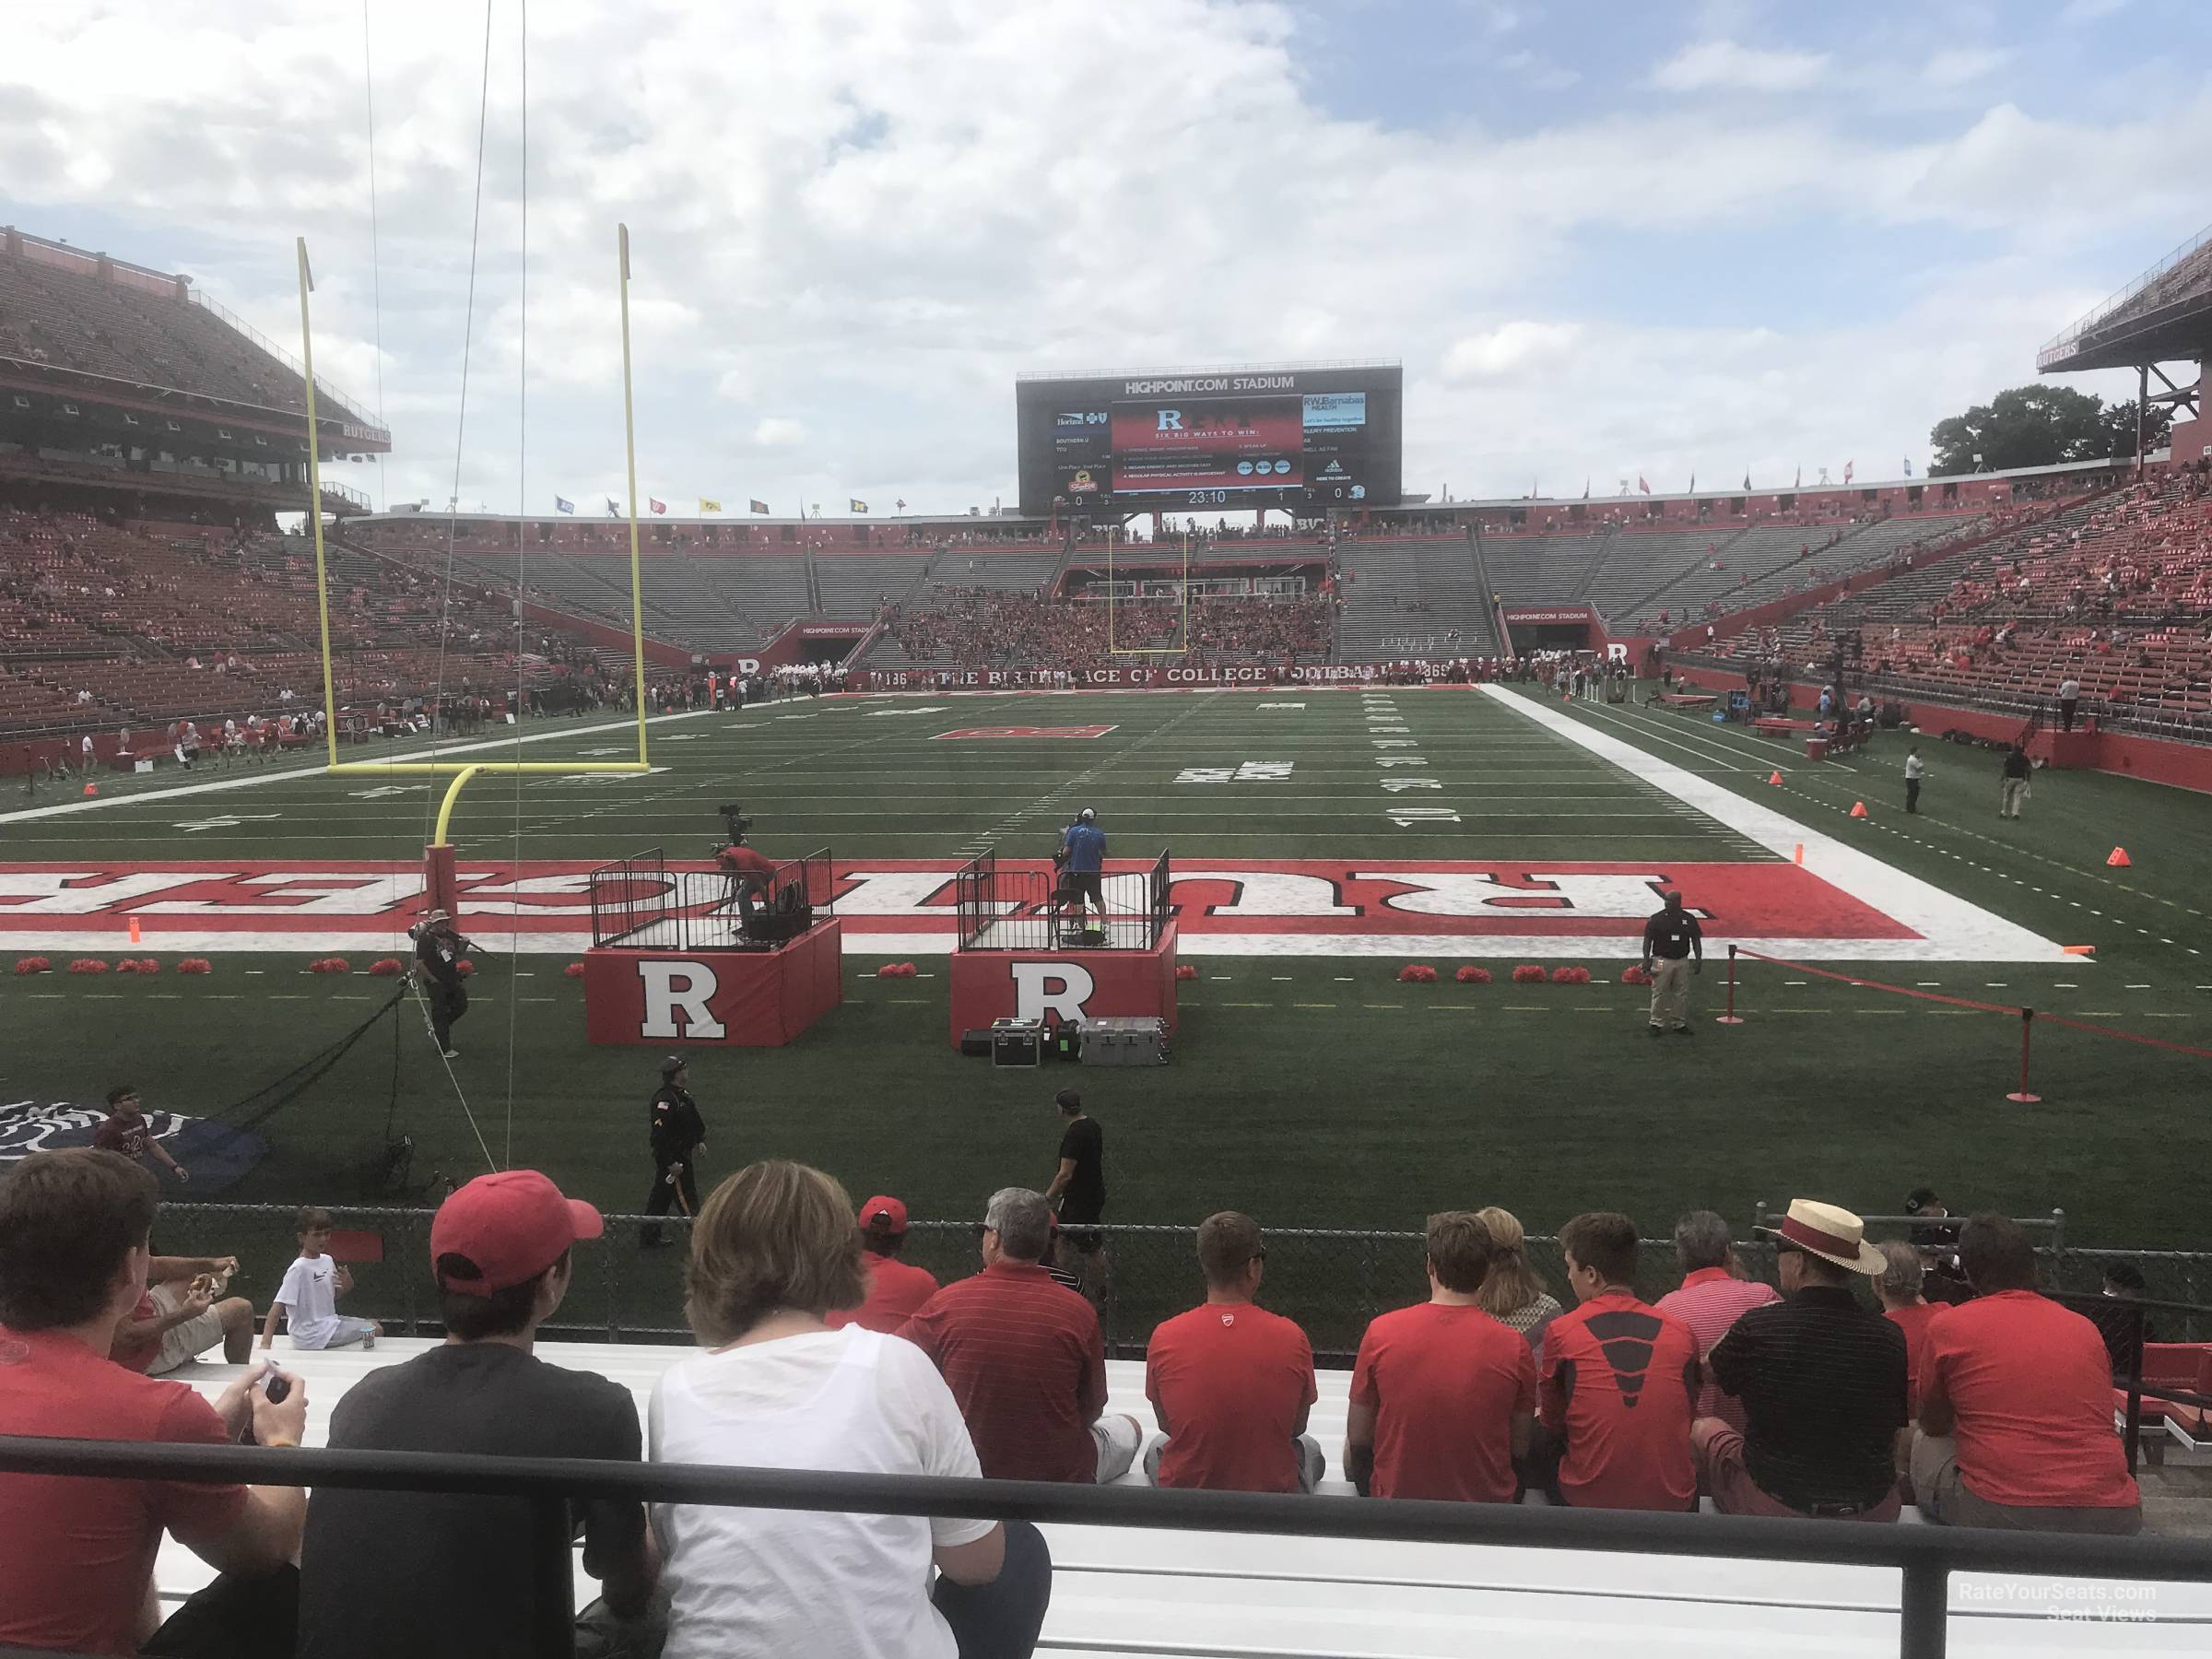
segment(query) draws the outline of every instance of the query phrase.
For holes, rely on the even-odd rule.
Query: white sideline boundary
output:
[[[1761,940],[1757,947],[1767,954],[1833,960],[1856,959],[1897,961],[2075,962],[2059,945],[1803,823],[1759,804],[1722,785],[1495,684],[1484,684],[1477,690],[1568,743],[1578,746],[1784,859],[1802,845],[1806,867],[1830,885],[1922,935],[1914,940]]]

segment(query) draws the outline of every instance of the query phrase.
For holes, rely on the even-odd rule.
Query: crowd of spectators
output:
[[[1910,1242],[1877,1248],[1850,1211],[1803,1198],[1771,1230],[1780,1289],[1751,1280],[1721,1217],[1693,1211],[1675,1230],[1682,1285],[1653,1304],[1640,1293],[1638,1229],[1624,1214],[1591,1211],[1561,1226],[1562,1297],[1532,1270],[1520,1221],[1499,1207],[1430,1216],[1423,1241],[1428,1297],[1369,1324],[1350,1378],[1342,1469],[1363,1495],[1688,1511],[1705,1494],[1723,1512],[1889,1522],[1909,1500],[1940,1524],[2066,1532],[2133,1533],[2141,1509],[2112,1421],[2112,1357],[2100,1324],[2038,1293],[2036,1254],[2019,1225],[1994,1214],[1929,1225]],[[535,1334],[559,1309],[601,1217],[528,1170],[478,1177],[441,1206],[429,1241],[447,1343],[367,1374],[329,1416],[332,1447],[1074,1482],[1111,1481],[1139,1465],[1158,1486],[1287,1493],[1315,1488],[1330,1459],[1307,1427],[1317,1394],[1312,1348],[1296,1322],[1262,1307],[1266,1237],[1248,1215],[1213,1215],[1196,1236],[1203,1300],[1160,1324],[1147,1349],[1146,1393],[1159,1435],[1109,1404],[1098,1312],[1055,1265],[1056,1220],[1043,1194],[1012,1186],[992,1194],[979,1230],[982,1272],[945,1285],[900,1260],[905,1206],[882,1194],[855,1208],[829,1175],[771,1160],[731,1175],[701,1205],[690,1235],[686,1304],[700,1349],[663,1373],[643,1422],[618,1385],[536,1359]],[[151,1653],[262,1655],[567,1653],[579,1624],[602,1653],[657,1641],[676,1659],[735,1652],[1022,1655],[1037,1641],[1053,1579],[1044,1538],[1027,1524],[597,1500],[571,1506],[601,1599],[582,1613],[534,1568],[540,1530],[522,1500],[468,1496],[0,1475],[0,1642],[120,1654],[153,1635],[152,1560],[168,1532],[220,1574],[170,1618]],[[97,1147],[25,1159],[0,1183],[0,1432],[198,1443],[300,1444],[312,1404],[302,1377],[275,1368],[244,1373],[214,1401],[150,1377],[148,1301],[164,1284],[236,1265],[151,1254],[159,1192],[126,1097]],[[299,1347],[374,1334],[300,1326],[328,1247],[329,1217],[308,1211],[287,1288]],[[233,1326],[194,1284],[196,1334],[240,1360]]]
[[[1048,598],[980,587],[955,586],[941,590],[941,602],[927,610],[888,610],[886,627],[912,661],[924,664],[948,664],[963,669],[1047,666],[1079,673],[1109,665],[1116,650],[1166,649],[1184,644],[1184,607],[1170,601],[1108,602]],[[1211,597],[1193,599],[1188,609],[1187,660],[1194,665],[1296,664],[1326,661],[1332,646],[1335,600],[1328,596],[1278,599]]]

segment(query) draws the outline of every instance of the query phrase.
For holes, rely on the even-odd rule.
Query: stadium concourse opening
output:
[[[592,7],[547,30],[487,0],[482,49],[364,10],[359,41],[295,30],[287,82],[319,88],[312,146],[221,69],[259,51],[220,16],[152,19],[135,43],[25,11],[0,88],[70,107],[70,165],[29,166],[59,230],[135,239],[145,263],[0,230],[0,1650],[240,1653],[255,1611],[276,1653],[654,1649],[671,1653],[1436,1657],[1504,1631],[1532,1659],[1622,1641],[1724,1654],[2200,1652],[2212,1604],[2212,1260],[2198,1171],[2212,1156],[2212,453],[2199,402],[2212,332],[2212,238],[2195,237],[2035,352],[2004,272],[2072,285],[2148,199],[2128,135],[2074,107],[2045,191],[1975,193],[1976,292],[1944,286],[1951,195],[1919,189],[1910,234],[1836,200],[1781,205],[1760,170],[1687,239],[1651,235],[1645,178],[1723,135],[1780,178],[1823,142],[1895,161],[2043,121],[2027,68],[2199,45],[2188,7],[2148,32],[2004,19],[1892,77],[1929,97],[1834,100],[1888,70],[1778,11],[1622,75],[1502,7],[1380,64],[1391,7],[1347,32],[1253,0],[1032,16],[667,8],[646,57]],[[1527,84],[1586,76],[1606,100],[1503,102],[1480,131],[1428,105],[1472,41]],[[2133,373],[2133,409],[2021,387],[1948,418],[1949,366],[2002,359],[2053,375]],[[1501,167],[1583,211],[1565,272],[1494,199]],[[311,183],[209,191],[204,127],[229,159],[296,154]],[[297,347],[264,339],[183,268],[260,315],[298,288]],[[1777,245],[1853,280],[1760,296]],[[1215,344],[1252,362],[1080,370]],[[740,51],[777,98],[724,96]],[[1607,384],[1560,422],[1544,389]],[[1912,104],[1909,146],[1859,130]],[[2053,240],[2044,195],[2094,226]]]

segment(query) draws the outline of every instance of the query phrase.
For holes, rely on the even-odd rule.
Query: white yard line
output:
[[[0,813],[0,825],[257,787],[271,783],[329,776],[325,762],[318,761],[312,765],[255,770],[244,775],[171,787],[151,789]],[[635,732],[635,716],[618,723],[529,733],[521,735],[365,758],[359,764],[415,763],[512,748],[518,743],[532,744],[618,732]],[[648,726],[706,717],[715,713],[742,714],[776,708],[777,704],[760,704],[745,711],[698,710],[646,718]]]
[[[1922,935],[1917,940],[1877,940],[1768,941],[1755,947],[1771,955],[1790,956],[1811,950],[1820,959],[2012,961],[2071,961],[2057,944],[1689,771],[1497,686],[1484,685],[1477,690],[1557,735],[1608,761],[1783,859],[1802,845],[1806,867],[1827,883]]]

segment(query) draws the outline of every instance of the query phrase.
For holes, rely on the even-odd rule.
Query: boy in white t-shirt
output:
[[[267,1313],[259,1347],[265,1350],[272,1346],[279,1314],[284,1313],[294,1348],[318,1350],[354,1344],[371,1348],[382,1328],[376,1322],[337,1315],[334,1307],[336,1295],[352,1289],[350,1272],[327,1253],[335,1221],[327,1210],[309,1206],[300,1212],[295,1228],[301,1253],[288,1269]]]

